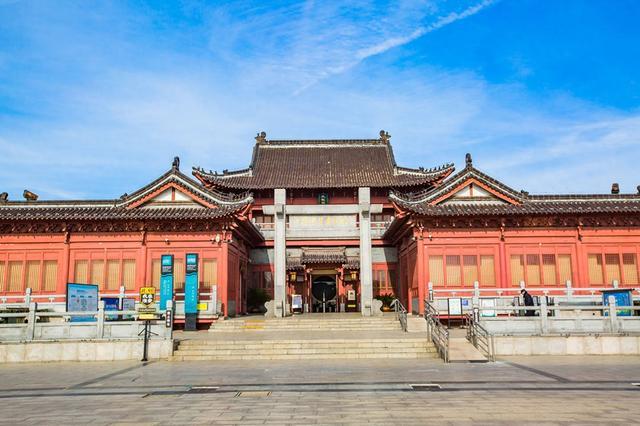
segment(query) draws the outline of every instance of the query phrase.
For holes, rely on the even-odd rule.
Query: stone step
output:
[[[257,349],[263,347],[293,348],[308,347],[381,347],[404,346],[420,347],[430,344],[425,340],[393,340],[377,341],[373,340],[369,341],[277,341],[209,341],[204,340],[200,341],[181,341],[179,347],[182,348],[222,348],[233,347],[253,349]]]
[[[306,348],[284,349],[269,349],[255,350],[248,352],[233,350],[217,350],[213,351],[209,350],[179,350],[174,353],[178,356],[206,356],[213,355],[217,356],[246,355],[272,355],[297,354],[301,355],[320,354],[348,354],[387,353],[385,354],[400,353],[404,354],[417,353],[431,353],[435,351],[425,347],[423,348]]]
[[[307,354],[303,355],[299,354],[259,355],[195,355],[193,356],[176,354],[170,359],[174,361],[212,361],[235,360],[297,360],[320,359],[352,359],[356,358],[361,359],[376,359],[385,358],[389,359],[412,358],[435,358],[436,354],[432,352],[426,353],[372,353],[350,354]]]

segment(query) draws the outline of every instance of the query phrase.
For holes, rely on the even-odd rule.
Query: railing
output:
[[[493,336],[520,335],[568,335],[591,334],[631,334],[636,335],[640,334],[640,306],[624,306],[616,305],[615,297],[611,296],[607,299],[608,304],[601,303],[597,304],[572,306],[548,306],[545,298],[541,298],[541,304],[537,306],[496,306],[492,307],[474,306],[474,319],[478,322]]]
[[[488,360],[495,361],[494,341],[493,337],[480,323],[475,316],[477,312],[473,313],[467,314],[467,321],[468,325],[467,332],[467,340],[475,347],[486,356]]]
[[[425,318],[427,322],[428,336],[434,343],[439,354],[444,361],[448,363],[449,361],[449,333],[446,327],[439,321],[439,313],[431,303],[428,300],[425,304]]]
[[[402,330],[406,333],[408,328],[407,319],[407,311],[403,304],[396,298],[391,302],[390,307],[394,308],[395,313],[396,315],[396,319],[400,322]]]
[[[20,312],[0,313],[0,341],[37,341],[75,339],[134,339],[139,337],[145,322],[137,320],[138,311],[108,311],[104,309],[104,301],[99,301],[98,311],[92,312],[83,311],[71,312],[55,312],[38,310],[38,304],[34,302],[30,303],[28,311]],[[161,338],[168,339],[172,338],[172,326],[171,321],[158,320],[152,321],[151,328],[152,334]],[[171,302],[168,302],[168,309],[173,310]],[[119,318],[123,320],[115,320]]]

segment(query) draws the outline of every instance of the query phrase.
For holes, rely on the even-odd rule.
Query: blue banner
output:
[[[186,256],[186,262],[185,269],[186,273],[185,282],[185,289],[184,308],[185,314],[197,314],[198,294],[198,255],[193,253],[188,253]]]
[[[161,260],[160,292],[160,305],[159,307],[161,311],[165,310],[168,301],[173,299],[174,279],[173,273],[174,265],[174,259],[173,255],[162,255]]]

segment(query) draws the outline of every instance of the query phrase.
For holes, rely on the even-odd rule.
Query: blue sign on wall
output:
[[[66,306],[66,312],[98,312],[98,285],[90,284],[67,283]],[[96,321],[96,317],[86,316],[72,316],[69,321],[76,322],[87,322]]]
[[[186,256],[186,263],[185,268],[186,272],[185,283],[185,298],[184,303],[185,314],[197,314],[198,294],[198,255],[193,253],[188,253]]]
[[[603,305],[608,306],[609,304],[608,296],[614,296],[616,304],[616,306],[633,306],[632,291],[631,289],[614,289],[610,290],[602,290],[603,298]],[[617,316],[633,316],[632,311],[628,309],[621,309],[617,311]],[[603,315],[608,316],[608,312],[605,310]]]
[[[116,297],[102,297],[100,300],[104,301],[104,307],[105,311],[117,311],[121,310],[120,303],[120,299]],[[107,315],[104,317],[108,320],[117,320],[119,316],[115,315]]]
[[[167,302],[168,301],[173,299],[174,277],[173,273],[174,271],[174,259],[173,255],[167,255],[161,255],[161,265],[160,288],[160,311],[165,311]]]

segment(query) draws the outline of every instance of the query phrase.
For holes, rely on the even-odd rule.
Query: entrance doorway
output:
[[[337,285],[335,276],[323,275],[313,277],[312,282],[311,294],[312,298],[312,312],[337,312]]]

